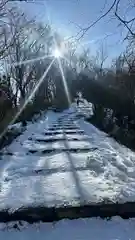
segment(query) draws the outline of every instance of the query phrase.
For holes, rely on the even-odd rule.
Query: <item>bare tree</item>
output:
[[[8,14],[8,2],[10,1],[6,0],[0,0],[0,58],[2,58],[8,48],[12,43],[12,39],[11,38],[9,39],[7,35],[8,35],[9,31],[8,33],[8,20],[7,22]]]
[[[97,60],[97,64],[99,68],[99,72],[98,73],[99,77],[102,77],[103,76],[103,72],[104,64],[108,57],[107,51],[106,48],[102,42],[99,47],[99,50],[97,50],[97,57],[96,55]]]
[[[80,56],[79,59],[79,66],[81,70],[88,69],[89,69],[90,65],[90,54],[89,56],[90,50],[88,49],[84,49],[84,50]]]
[[[11,24],[10,32],[14,35],[15,32],[14,44],[8,49],[8,55],[6,58],[6,60],[9,65],[9,70],[12,76],[16,83],[16,90],[20,92],[20,96],[22,100],[22,102],[24,101],[28,91],[28,87],[30,83],[30,88],[32,88],[35,79],[39,78],[45,69],[46,65],[44,63],[44,67],[40,64],[42,63],[42,59],[45,55],[46,54],[44,53],[49,54],[49,50],[51,46],[51,40],[52,38],[50,34],[50,27],[47,25],[43,26],[39,24],[37,24],[32,20],[28,20],[26,16],[23,14],[17,13],[17,11],[14,12],[12,11],[11,19],[10,19],[13,24]],[[34,59],[38,59],[39,63],[37,65],[37,60],[34,61]],[[42,72],[41,70],[41,66],[42,66]]]

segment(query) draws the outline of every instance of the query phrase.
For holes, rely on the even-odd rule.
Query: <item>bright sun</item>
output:
[[[61,53],[59,49],[55,49],[54,52],[54,57],[56,58],[60,58],[62,54]]]

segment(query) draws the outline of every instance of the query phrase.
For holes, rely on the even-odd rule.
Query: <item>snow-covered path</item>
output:
[[[18,222],[14,222],[6,224],[0,224],[0,239],[13,240],[39,240],[57,240],[55,239],[62,240],[99,240],[135,240],[135,219],[128,220],[124,220],[118,217],[116,217],[109,221],[100,219],[93,218],[89,219],[67,220],[63,220],[58,222],[54,224],[50,223],[43,223],[29,224],[23,221],[20,225]]]
[[[19,137],[5,150],[5,154],[1,156],[0,189],[0,209],[7,209],[14,210],[24,206],[47,206],[80,205],[87,203],[94,203],[106,200],[117,201],[122,202],[135,200],[135,154],[125,147],[120,145],[90,124],[86,122],[80,116],[75,108],[71,107],[72,108],[62,113],[54,113],[50,111],[38,122],[33,124],[29,124],[24,134]],[[89,110],[85,108],[86,112]]]

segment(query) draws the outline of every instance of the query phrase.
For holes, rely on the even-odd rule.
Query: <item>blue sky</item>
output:
[[[47,18],[46,11],[46,5],[50,16],[50,19],[53,25],[59,32],[65,36],[72,36],[76,34],[79,30],[76,25],[84,26],[88,27],[87,26],[100,16],[102,13],[100,12],[105,12],[109,7],[112,4],[113,0],[55,0],[36,0],[39,1],[39,4],[24,4],[25,9],[27,10],[30,15],[35,16],[45,22]],[[118,25],[118,21],[112,18],[113,13],[110,14],[96,25],[96,26],[89,30],[85,36],[82,41],[89,41],[90,43],[86,45],[87,48],[88,46],[93,54],[97,50],[99,45],[103,40],[106,35],[112,35],[104,40],[104,41],[109,57],[112,58],[118,55],[123,51],[125,44],[120,41],[121,35],[121,29],[117,27]],[[123,14],[128,0],[122,0],[120,12]],[[128,14],[132,15],[132,12],[128,13]],[[98,40],[98,43],[95,41]]]

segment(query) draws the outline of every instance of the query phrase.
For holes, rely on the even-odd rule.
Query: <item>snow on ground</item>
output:
[[[4,149],[5,153],[1,158],[0,164],[1,168],[0,175],[0,209],[5,208],[17,209],[22,206],[35,205],[56,206],[65,204],[71,204],[75,205],[93,202],[98,202],[107,199],[114,201],[135,201],[135,153],[125,147],[120,145],[106,134],[100,131],[89,123],[85,122],[83,118],[79,118],[77,110],[73,104],[70,109],[66,110],[62,113],[54,113],[50,111],[41,118],[38,122],[28,124],[26,131],[20,136],[8,147]],[[54,127],[62,126],[74,126],[76,130],[74,134],[71,129],[67,134],[63,128],[59,133],[57,129],[57,135],[54,130],[52,135],[45,135],[46,132],[52,132],[48,129]],[[55,151],[47,155],[41,151],[53,148]],[[79,152],[70,152],[70,149],[79,149]],[[30,149],[38,151],[34,154],[29,152]],[[83,106],[79,110],[82,115],[84,110]],[[45,142],[47,139],[58,140]],[[72,139],[76,137],[77,141]],[[61,150],[69,150],[66,152]]]
[[[25,239],[26,240],[30,239],[35,240],[39,239],[54,240],[58,239],[59,240],[96,240],[135,240],[135,219],[129,220],[124,220],[120,218],[116,217],[109,221],[93,218],[89,219],[67,220],[63,220],[56,223],[44,223],[28,224],[25,222],[17,223],[19,222],[14,222],[6,224],[0,224],[0,239],[13,240],[21,240]]]
[[[19,129],[23,126],[22,125],[19,121],[19,123],[13,124],[8,126],[9,131],[11,129]]]
[[[32,123],[31,122],[27,125],[26,130],[23,134],[14,140],[10,145],[3,150],[10,152],[19,153],[23,148],[24,155],[25,153],[25,149],[23,147],[24,142],[28,140],[28,138],[33,136],[34,135],[38,135],[39,133],[43,133],[44,129],[47,129],[50,124],[57,119],[58,115],[56,112],[55,115],[52,111],[48,111],[48,113],[47,115],[45,114],[42,115],[41,119],[36,122]],[[18,127],[18,124],[17,125]]]

